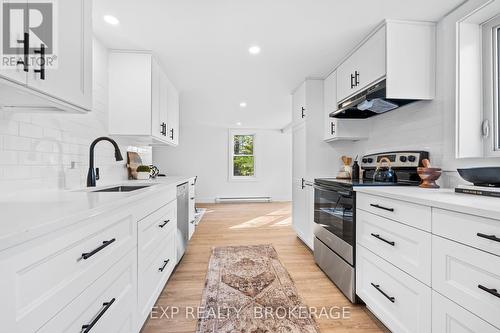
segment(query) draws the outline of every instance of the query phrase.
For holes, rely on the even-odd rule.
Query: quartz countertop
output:
[[[90,189],[86,188],[81,190],[45,190],[27,191],[0,194],[0,210],[1,214],[0,225],[0,251],[59,229],[77,221],[101,214],[161,191],[194,179],[194,177],[180,177],[161,177],[151,180],[142,181],[138,180],[126,181]],[[89,191],[124,185],[133,185],[138,186],[143,184],[152,186],[129,192],[91,192]]]
[[[487,197],[467,194],[455,193],[453,189],[427,189],[416,187],[405,186],[397,187],[355,187],[355,191],[359,193],[363,193],[380,196],[422,205],[484,217],[500,220],[500,198]]]

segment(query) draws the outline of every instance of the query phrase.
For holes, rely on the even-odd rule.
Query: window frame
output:
[[[500,106],[499,102],[500,87],[499,64],[500,60],[499,56],[500,20],[500,13],[481,25],[482,33],[483,91],[483,129],[487,127],[488,135],[483,130],[484,144],[484,155],[487,157],[500,157]]]
[[[258,169],[257,164],[258,156],[257,158],[258,148],[258,140],[257,136],[256,131],[251,130],[231,129],[229,130],[228,147],[229,152],[228,157],[228,181],[258,181]],[[239,155],[234,155],[234,137],[237,136],[242,136],[240,135],[253,136],[253,155],[246,155],[249,156],[253,156],[254,160],[254,172],[252,176],[234,176],[234,157]]]

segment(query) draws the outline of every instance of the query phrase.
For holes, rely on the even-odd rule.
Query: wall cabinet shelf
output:
[[[92,107],[92,5],[90,1],[80,0],[67,0],[58,2],[57,8],[54,12],[57,28],[53,37],[57,42],[57,46],[51,54],[51,45],[46,45],[31,31],[24,31],[23,25],[13,25],[9,38],[18,40],[20,45],[29,45],[28,49],[20,47],[16,54],[12,55],[19,62],[16,68],[10,67],[0,68],[0,106],[4,109],[19,111],[48,111],[88,112]],[[8,2],[0,8],[0,16],[11,14],[2,11],[10,11],[10,7],[20,3],[14,2]],[[3,25],[0,29],[0,34],[9,33],[4,31]],[[34,0],[28,0],[27,5],[38,2]],[[40,53],[42,49],[49,54]],[[5,58],[11,55],[3,54]]]
[[[152,54],[126,51],[111,51],[109,59],[109,127],[110,135],[146,144],[173,145],[179,145],[179,93],[161,68]]]

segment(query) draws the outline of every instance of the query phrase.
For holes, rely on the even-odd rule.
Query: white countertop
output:
[[[1,214],[0,225],[0,251],[18,244],[62,228],[66,225],[76,221],[98,215],[155,193],[188,181],[195,177],[159,177],[153,180],[141,181],[125,181],[115,184],[88,189],[79,190],[48,190],[26,191],[9,194],[0,194],[0,210]],[[93,190],[123,185],[140,185],[147,184],[152,186],[130,192],[88,192]]]
[[[455,193],[453,189],[427,189],[416,187],[399,187],[382,186],[378,187],[355,187],[355,191],[359,193],[363,193],[381,196],[427,206],[465,213],[478,216],[500,220],[500,198],[487,197],[467,194]]]

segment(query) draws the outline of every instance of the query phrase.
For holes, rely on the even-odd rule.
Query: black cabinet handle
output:
[[[354,81],[355,78],[353,74],[351,74],[350,77],[350,86],[352,90],[355,86]]]
[[[114,238],[106,242],[105,240],[102,244],[102,245],[95,249],[90,252],[86,253],[82,253],[81,258],[85,260],[91,257],[105,248],[117,240]]]
[[[171,220],[165,220],[164,223],[159,225],[160,228],[162,228],[166,226],[170,221]]]
[[[301,118],[305,118],[305,109],[303,106],[301,109]]]
[[[381,206],[377,204],[370,204],[371,207],[372,205],[372,207],[388,211],[393,212],[394,212],[394,209],[393,208],[389,208]]]
[[[40,69],[35,69],[34,72],[40,74],[40,78],[41,80],[45,80],[45,67],[46,63],[45,54],[45,45],[43,44],[42,43],[39,50],[34,50],[35,54],[40,54]]]
[[[161,130],[160,131],[161,135],[166,136],[166,125],[163,121],[160,126],[161,126]]]
[[[166,267],[168,264],[170,260],[170,259],[166,260],[165,259],[163,266],[159,268],[159,272],[163,272]]]
[[[393,246],[395,246],[395,242],[391,241],[389,241],[383,238],[378,234],[371,233],[372,236],[384,242]]]
[[[497,297],[500,298],[500,294],[497,289],[491,289],[486,287],[479,284],[478,287],[480,289],[487,292],[488,293]]]
[[[174,140],[174,128],[173,128],[169,131],[171,132],[170,137],[171,140]]]
[[[84,325],[82,327],[83,333],[85,333],[90,332],[90,331],[100,319],[116,300],[115,297],[108,302],[103,303],[103,308],[94,318],[90,324]]]
[[[372,283],[370,284],[376,289],[389,300],[393,303],[395,302],[395,297],[392,297],[385,293],[380,287],[380,285]]]
[[[193,224],[195,223],[195,220],[194,220],[189,223]]]
[[[483,238],[491,240],[498,242],[500,242],[500,238],[494,235],[488,235],[481,233],[477,233],[477,236]]]
[[[359,78],[360,74],[357,70],[356,72],[355,70],[354,81],[355,86],[358,86],[360,82],[359,83]]]
[[[335,133],[335,127],[336,127],[334,122],[331,122],[331,134],[334,135]]]
[[[28,72],[29,70],[29,50],[30,46],[29,41],[29,33],[24,33],[23,38],[23,40],[17,40],[18,43],[23,44],[23,46],[24,60],[20,60],[16,63],[19,65],[23,64],[24,69],[23,67],[24,72]]]
[[[189,199],[194,200],[195,200],[195,197],[192,197]]]

